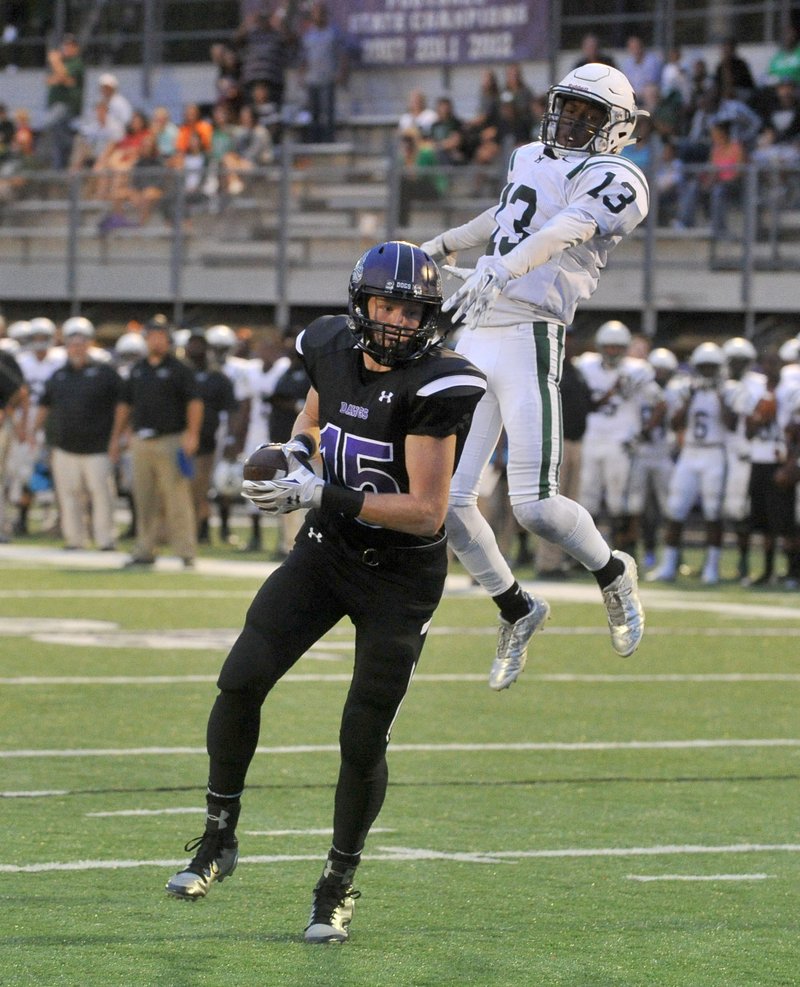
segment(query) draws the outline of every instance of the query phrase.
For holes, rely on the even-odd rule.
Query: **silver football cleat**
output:
[[[621,560],[625,567],[624,572],[602,591],[614,651],[622,657],[630,656],[637,648],[644,632],[645,616],[638,594],[638,579],[636,562],[629,554],[615,550],[612,555]]]
[[[329,860],[322,875],[314,889],[312,905],[309,922],[304,932],[304,940],[309,943],[339,943],[347,941],[349,937],[349,927],[353,916],[355,899],[360,897],[360,892],[354,890],[351,883],[355,868],[350,868],[341,873],[334,872]]]
[[[195,901],[206,896],[212,883],[216,881],[220,883],[235,870],[238,860],[238,845],[227,847],[219,846],[219,834],[205,834],[197,840],[186,845],[186,851],[199,850],[187,867],[173,876],[166,884],[167,893],[179,899]]]
[[[489,678],[490,688],[497,691],[505,689],[514,683],[525,667],[528,644],[533,635],[544,625],[550,614],[550,606],[546,601],[533,598],[525,594],[531,605],[531,609],[529,613],[512,624],[501,617],[495,658],[493,662]]]

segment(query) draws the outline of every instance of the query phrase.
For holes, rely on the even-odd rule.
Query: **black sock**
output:
[[[604,589],[617,578],[624,573],[625,569],[624,563],[618,558],[612,555],[606,565],[600,569],[591,571],[601,589]]]
[[[354,868],[360,863],[361,853],[353,854],[343,853],[332,846],[328,855],[330,860],[335,863],[344,865],[347,868]]]
[[[510,624],[530,614],[531,607],[519,583],[515,581],[511,588],[492,598],[499,609],[501,617]]]

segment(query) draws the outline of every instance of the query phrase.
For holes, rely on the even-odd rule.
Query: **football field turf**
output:
[[[167,898],[163,884],[188,858],[182,845],[202,831],[205,726],[219,667],[259,581],[256,571],[199,565],[197,571],[126,572],[63,560],[31,563],[0,555],[0,762],[4,839],[0,857],[2,985],[197,985],[311,987],[550,987],[747,987],[800,984],[800,792],[800,610],[796,593],[684,586],[642,589],[648,620],[644,644],[630,660],[611,651],[598,590],[586,579],[548,586],[553,618],[532,643],[527,670],[512,690],[493,694],[485,683],[496,639],[494,605],[456,574],[439,611],[392,738],[389,795],[365,851],[350,942],[342,946],[308,946],[301,941],[312,890],[329,844],[339,716],[349,680],[353,631],[344,622],[307,655],[268,698],[239,828],[241,857],[237,871],[196,904]]]

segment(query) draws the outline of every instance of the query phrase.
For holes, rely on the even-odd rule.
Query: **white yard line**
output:
[[[800,739],[790,738],[742,739],[722,738],[712,739],[642,741],[476,743],[416,744],[395,744],[390,747],[393,754],[425,752],[432,753],[470,752],[572,752],[626,750],[684,750],[800,747]],[[101,757],[207,755],[206,747],[157,747],[107,748],[24,749],[0,751],[0,759],[35,758],[78,758]],[[338,743],[325,745],[259,746],[255,752],[260,754],[300,754],[339,753]]]
[[[364,857],[371,862],[412,862],[426,860],[435,860],[482,864],[514,863],[526,859],[571,858],[604,858],[668,856],[703,854],[777,853],[800,853],[800,844],[741,844],[717,846],[707,846],[690,844],[646,847],[575,848],[510,851],[477,851],[447,852],[423,848],[381,847]],[[0,864],[0,873],[39,873],[61,871],[112,870],[148,867],[169,868],[182,867],[186,858],[153,860],[85,860],[28,864]],[[240,857],[240,863],[247,865],[318,861],[320,855],[316,853],[308,855],[253,855]]]
[[[747,881],[759,881],[768,879],[775,876],[764,873],[755,873],[753,874],[730,874],[696,875],[671,874],[659,875],[627,875],[628,880],[644,883],[661,882],[711,882],[726,881],[730,882]]]

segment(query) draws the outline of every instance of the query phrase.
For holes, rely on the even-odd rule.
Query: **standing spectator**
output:
[[[773,55],[768,64],[766,82],[770,85],[775,85],[781,80],[790,80],[796,85],[800,85],[800,39],[796,26],[790,22],[785,29],[780,46]]]
[[[429,134],[437,118],[436,110],[428,106],[427,96],[422,89],[416,88],[410,91],[407,98],[407,107],[405,112],[401,114],[397,129],[398,134],[402,135],[411,131],[415,131],[422,135]]]
[[[93,324],[83,317],[74,317],[67,320],[61,328],[68,361],[48,379],[37,414],[36,429],[42,429],[48,422],[48,440],[52,450],[51,466],[60,515],[61,528],[66,550],[85,549],[89,541],[87,509],[91,518],[92,538],[95,546],[102,551],[115,550],[115,538],[113,514],[115,497],[113,470],[109,447],[123,382],[111,364],[91,359],[90,346],[95,334]]]
[[[69,165],[71,171],[77,171],[94,166],[110,148],[122,140],[125,135],[125,128],[116,118],[109,115],[108,106],[104,100],[98,100],[93,107],[93,115],[89,120],[83,119],[77,123],[77,132],[73,139]]]
[[[534,93],[525,81],[522,69],[519,63],[515,62],[508,65],[505,72],[505,83],[501,93],[501,101],[510,95],[514,104],[517,117],[524,127],[526,135],[531,131],[531,103],[534,97]]]
[[[500,116],[500,98],[501,92],[499,82],[495,70],[487,69],[482,73],[479,87],[477,111],[473,117],[466,122],[464,129],[465,137],[464,142],[466,159],[472,160],[481,140],[481,134],[488,127],[496,126]]]
[[[163,512],[169,538],[176,553],[187,568],[193,567],[196,550],[196,530],[190,483],[193,459],[198,449],[203,415],[203,406],[194,372],[171,353],[171,326],[165,315],[155,315],[144,327],[148,355],[134,365],[122,390],[122,410],[116,421],[110,447],[113,459],[117,459],[121,435],[130,422],[133,433],[131,443],[133,463],[134,497],[137,521],[137,542],[127,566],[154,565]]]
[[[490,688],[507,689],[524,669],[529,639],[547,621],[550,605],[525,593],[499,551],[492,531],[476,506],[480,477],[494,450],[503,425],[508,435],[510,497],[516,518],[528,531],[554,541],[593,574],[604,602],[612,646],[621,657],[634,653],[644,632],[644,614],[637,593],[638,578],[635,561],[625,553],[611,550],[584,507],[558,493],[561,450],[561,399],[559,389],[565,327],[572,323],[579,300],[592,296],[611,248],[636,228],[648,212],[647,181],[634,164],[617,157],[632,140],[640,111],[631,85],[617,69],[593,63],[573,71],[549,90],[541,140],[519,148],[511,158],[502,200],[463,225],[443,232],[422,246],[434,258],[460,250],[481,246],[485,252],[475,270],[448,268],[466,281],[443,305],[455,320],[465,317],[470,330],[459,336],[458,350],[490,373],[487,393],[477,409],[462,459],[452,481],[448,536],[462,563],[492,597],[500,615],[497,649],[490,676]]]
[[[246,16],[235,35],[235,45],[240,49],[241,69],[241,79],[246,99],[250,101],[255,84],[262,84],[267,87],[269,99],[279,113],[283,104],[286,70],[291,62],[297,43],[297,38],[293,29],[294,4],[290,2],[287,8],[276,5],[272,11],[265,6]]]
[[[230,45],[222,43],[216,43],[211,46],[210,53],[212,62],[217,68],[217,76],[215,82],[215,105],[223,104],[228,108],[232,119],[236,118],[244,102],[241,81],[241,66],[237,52]]]
[[[430,135],[437,157],[438,163],[448,165],[465,164],[464,141],[464,126],[462,121],[455,113],[452,99],[444,96],[438,99],[436,105],[436,119],[431,128]]]
[[[630,35],[626,42],[626,52],[620,62],[620,69],[626,77],[640,100],[645,89],[650,84],[660,88],[663,65],[663,60],[657,52],[646,48],[642,39],[636,35]]]
[[[602,50],[598,36],[592,33],[587,33],[582,38],[580,50],[580,56],[573,66],[573,69],[581,67],[588,63],[605,64],[616,68],[616,64],[612,56]]]
[[[741,142],[731,139],[731,124],[721,121],[711,124],[711,149],[709,159],[709,167],[686,181],[680,196],[678,219],[675,225],[681,228],[692,228],[695,224],[697,205],[702,202],[708,211],[713,236],[719,238],[726,237],[728,230],[728,206],[737,199],[741,187],[742,169],[745,159],[745,151]]]
[[[196,900],[235,869],[238,856],[236,829],[248,767],[257,748],[261,708],[269,692],[314,642],[346,616],[356,625],[355,670],[342,715],[339,773],[334,801],[333,840],[315,891],[304,941],[311,943],[347,941],[356,893],[352,885],[367,836],[384,803],[388,781],[387,751],[391,730],[422,651],[428,626],[441,598],[447,569],[445,519],[448,484],[486,378],[465,360],[436,345],[442,283],[437,267],[416,246],[389,242],[373,248],[360,259],[350,279],[350,316],[324,317],[313,322],[296,341],[313,384],[286,449],[293,470],[287,481],[245,481],[244,494],[271,516],[313,507],[288,559],[266,581],[251,604],[244,627],[223,666],[207,732],[210,765],[205,831],[188,866],[170,878],[165,890],[177,898]],[[307,463],[320,445],[326,483]],[[363,479],[365,457],[381,468],[369,468],[369,480]],[[395,400],[378,403],[388,387]],[[350,408],[371,410],[353,417]]]
[[[714,73],[714,81],[719,92],[727,92],[746,103],[755,92],[755,82],[749,64],[737,52],[737,44],[734,38],[730,37],[723,40],[720,50],[720,58]]]
[[[192,493],[197,529],[198,543],[208,544],[210,540],[209,523],[210,513],[209,490],[220,438],[221,417],[234,414],[238,406],[231,381],[223,372],[208,365],[208,346],[203,329],[192,330],[185,349],[187,362],[195,371],[199,394],[204,410],[198,448],[194,461],[194,474],[192,478]]]
[[[110,73],[104,73],[99,77],[98,84],[102,100],[107,104],[109,116],[120,123],[123,129],[127,127],[133,115],[133,108],[130,102],[119,90],[119,83],[117,77]]]
[[[81,114],[83,101],[84,65],[77,39],[71,34],[66,34],[62,40],[60,47],[47,52],[49,72],[47,79],[46,114],[42,129],[48,135],[51,166],[56,169],[65,168],[68,164],[73,137],[72,124]]]
[[[346,83],[349,66],[349,55],[346,40],[336,25],[331,22],[327,3],[322,0],[314,0],[309,13],[310,22],[301,36],[301,69],[308,96],[308,109],[312,118],[306,132],[308,142],[331,142],[335,140],[336,109],[336,87]]]

